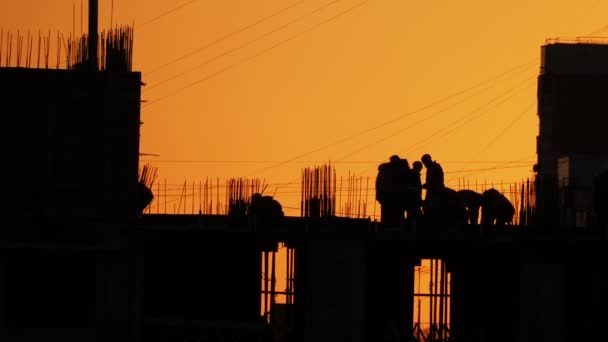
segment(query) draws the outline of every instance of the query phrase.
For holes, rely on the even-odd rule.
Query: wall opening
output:
[[[450,339],[451,291],[451,274],[447,271],[445,259],[422,259],[419,266],[415,266],[414,302],[413,310],[414,324],[413,331],[414,341],[423,341],[427,342],[436,341],[447,341]]]

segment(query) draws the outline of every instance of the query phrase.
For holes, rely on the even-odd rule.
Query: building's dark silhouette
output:
[[[537,184],[537,209],[539,224],[590,226],[595,215],[592,210],[592,179],[608,161],[608,145],[603,143],[608,125],[608,104],[604,96],[608,90],[608,45],[592,41],[561,42],[557,40],[541,47],[541,68],[538,80],[538,100],[539,134],[537,139],[538,169]]]

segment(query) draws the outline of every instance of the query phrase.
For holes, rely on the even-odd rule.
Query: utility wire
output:
[[[536,61],[536,58],[531,61],[522,64],[510,69],[490,78],[480,82],[462,90],[458,91],[418,108],[404,113],[392,119],[383,122],[375,126],[368,128],[334,141],[330,143],[308,151],[286,160],[265,168],[254,171],[252,174],[256,174],[267,170],[273,168],[279,167],[328,148],[341,144],[389,125],[409,117],[415,114],[423,112],[428,109],[450,100],[473,90],[502,77],[505,75],[527,66]]]
[[[487,144],[483,148],[477,152],[473,158],[473,160],[477,158],[480,154],[484,152],[492,145],[509,130],[513,127],[516,122],[517,122],[533,107],[534,103],[529,103],[521,113],[514,119],[497,135]],[[447,180],[447,183],[455,179],[453,178]],[[528,166],[535,162],[527,162]],[[459,172],[466,172],[462,168]],[[474,174],[474,172],[468,175]],[[473,170],[469,170],[468,172]]]
[[[413,147],[426,142],[448,129],[453,125],[461,121],[465,118],[480,111],[484,108],[499,100],[501,98],[509,94],[511,94],[497,104],[498,105],[502,104],[512,98],[517,93],[514,93],[516,90],[527,82],[533,78],[526,78],[524,81],[509,89],[505,92],[492,98],[485,104],[476,108],[466,116],[461,117],[450,124],[445,126],[429,136],[410,146],[407,152],[401,151],[398,155],[402,155],[412,151]],[[388,139],[396,135],[401,134],[403,130],[400,130],[395,133],[387,137],[385,137],[371,144],[364,146],[340,159],[342,161],[351,156],[371,146]],[[486,110],[480,114],[471,117],[463,124],[466,124],[490,112]],[[456,129],[460,128],[464,125],[462,124],[450,130],[446,133],[444,135],[453,133]],[[415,126],[421,122],[426,120],[426,118],[405,128],[404,130],[410,129],[411,127]],[[366,173],[371,170],[367,169],[360,172],[358,176]]]
[[[199,0],[192,0],[185,2],[158,15],[157,16],[150,19],[138,26],[140,28],[156,21],[166,16],[182,9],[192,4]]]
[[[299,32],[263,50],[252,56],[242,59],[226,67],[206,76],[178,89],[175,91],[162,97],[147,102],[141,107],[145,108],[177,94],[184,90],[209,80],[239,65],[252,60],[281,46],[304,34],[309,32],[323,25],[334,21],[368,2],[370,0],[364,0],[331,17],[312,26],[305,30]]]
[[[330,6],[343,0],[333,0],[297,18],[274,29],[263,34],[252,40],[246,42],[234,48],[228,50],[212,57],[193,67],[169,77],[163,80],[149,86],[145,89],[150,90],[159,86],[189,73],[196,69],[200,68],[230,54],[245,48],[259,41],[300,21],[310,16],[322,11]]]
[[[524,115],[528,113],[531,108],[533,108],[534,104],[533,101],[526,106],[524,110],[504,128],[501,130],[499,134],[494,137],[491,141],[480,150],[476,153],[476,155],[471,160],[475,160],[480,154],[484,152],[497,141],[508,131],[513,127],[515,123],[516,123],[524,117]]]
[[[254,22],[237,29],[225,35],[220,37],[209,43],[196,49],[170,61],[155,68],[145,73],[148,75],[152,74],[168,66],[187,58],[200,52],[204,51],[213,46],[227,39],[237,35],[260,24],[273,18],[303,3],[306,0],[300,0],[269,15],[259,19]]]
[[[469,114],[474,114],[481,111],[482,112],[476,115],[472,116],[468,118],[462,117],[454,121],[449,125],[445,126],[437,131],[433,134],[425,139],[409,147],[408,152],[411,152],[414,147],[425,143],[442,133],[444,133],[439,137],[445,137],[451,134],[455,131],[467,125],[471,122],[477,119],[490,113],[488,110],[482,111],[482,107],[478,107]],[[526,87],[520,89],[520,87],[534,78],[535,76],[526,79],[522,82],[514,87],[509,89],[508,91],[491,99],[485,106],[487,106],[494,102],[498,101],[502,96],[508,95],[496,104],[496,106],[503,104],[512,98],[516,95],[518,90],[526,89]],[[450,129],[449,127],[453,125],[455,126]],[[466,119],[466,121],[462,122],[461,121]]]

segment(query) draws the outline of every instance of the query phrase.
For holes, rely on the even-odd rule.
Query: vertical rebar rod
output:
[[[2,65],[2,60],[3,42],[4,32],[3,28],[0,28],[0,68]]]
[[[442,260],[438,261],[439,267],[439,290],[438,288],[439,304],[438,324],[439,340],[443,342],[442,328],[443,330],[443,316],[444,304],[443,299],[444,301],[443,292],[443,283],[444,279],[443,274],[443,258]]]
[[[49,67],[49,63],[50,45],[50,36],[51,34],[49,29],[47,36],[43,38],[45,39],[44,40],[45,64],[45,69],[48,69]]]
[[[31,35],[29,29],[28,32],[28,44],[27,51],[26,67],[30,68],[31,66],[31,58],[33,47],[33,36]]]
[[[21,65],[21,55],[22,43],[22,39],[20,31],[18,29],[17,34],[16,49],[17,47],[16,54],[16,67],[20,67]]]
[[[97,57],[98,49],[98,0],[89,0],[88,33],[88,37],[89,57],[88,61],[92,70],[98,70],[98,55]]]
[[[5,65],[6,67],[10,67],[11,56],[12,46],[12,33],[9,31],[7,34],[7,56]]]

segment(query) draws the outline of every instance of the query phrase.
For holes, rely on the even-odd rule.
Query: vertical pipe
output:
[[[438,292],[439,298],[439,309],[438,322],[439,340],[443,342],[443,335],[442,331],[443,327],[443,314],[444,306],[443,298],[444,300],[443,293],[443,284],[444,280],[443,273],[444,260],[442,259],[439,264],[439,288]]]
[[[275,296],[276,290],[276,279],[275,275],[276,267],[276,254],[273,250],[271,253],[271,275],[270,279],[271,283],[270,296],[270,305],[271,323],[274,319]]]
[[[441,259],[440,270],[441,278],[439,294],[439,339],[444,342],[445,322],[445,298],[446,300],[445,291],[445,259]]]
[[[88,34],[89,56],[89,63],[92,70],[98,70],[98,58],[97,56],[98,50],[98,0],[89,0],[89,11]]]
[[[268,301],[269,287],[269,282],[268,272],[269,266],[268,253],[267,251],[263,251],[264,265],[263,271],[264,289],[264,318],[268,320],[268,313],[269,305]]]
[[[433,270],[434,283],[433,292],[433,320],[432,324],[433,338],[431,341],[435,341],[435,333],[437,326],[437,308],[438,302],[437,304],[438,296],[438,283],[439,277],[438,273],[439,269],[439,264],[438,259],[433,259],[433,265],[434,263]]]
[[[434,282],[434,277],[433,279],[434,271],[434,259],[430,259],[430,269],[429,278],[430,276],[429,291],[430,295],[429,296],[429,330],[428,335],[429,341],[433,341],[432,335],[433,329],[433,324],[434,318],[433,320],[434,313],[433,311],[434,307],[434,288],[433,290]]]
[[[290,266],[291,258],[290,251],[289,247],[285,247],[286,251],[286,293],[285,302],[286,304],[290,304],[290,291],[291,293],[290,285],[289,276],[290,278],[291,264]]]
[[[443,276],[444,280],[443,284],[444,304],[444,316],[442,320],[443,320],[444,324],[444,339],[447,340],[448,336],[448,308],[449,304],[448,285],[448,280],[447,263],[444,259],[443,264]]]
[[[450,328],[450,318],[452,314],[452,300],[451,302],[452,294],[452,277],[450,273],[448,273],[447,268],[445,272],[446,278],[445,291],[447,296],[446,301],[445,317],[446,325],[449,329]],[[448,331],[448,339],[450,334],[449,330]]]

